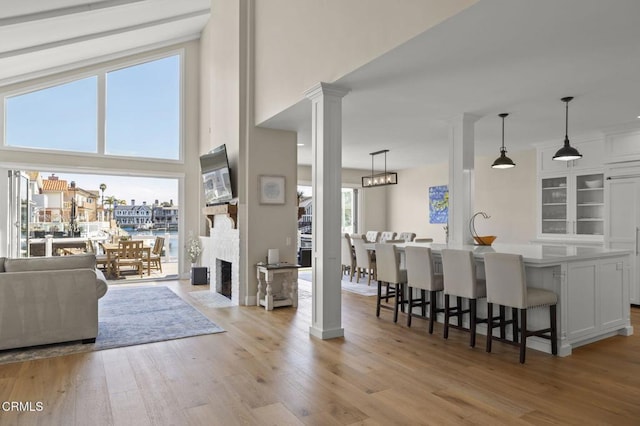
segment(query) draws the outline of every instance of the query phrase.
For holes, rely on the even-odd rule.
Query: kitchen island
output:
[[[548,244],[505,244],[495,243],[491,246],[480,246],[468,245],[460,246],[426,243],[405,243],[396,245],[401,252],[408,245],[432,247],[437,270],[441,271],[440,251],[444,248],[464,249],[473,251],[477,264],[477,273],[479,277],[484,277],[483,255],[488,252],[510,253],[523,255],[528,285],[553,291],[558,295],[558,356],[569,356],[574,348],[616,335],[630,335],[634,333],[630,321],[630,309],[629,292],[631,260],[629,251],[587,246]],[[548,327],[548,308],[529,309],[528,320],[531,329]],[[548,340],[533,337],[526,340],[528,347],[546,352],[551,354],[551,346]],[[478,303],[479,316],[486,316],[486,302],[482,298]],[[478,333],[486,334],[486,326],[479,324]]]

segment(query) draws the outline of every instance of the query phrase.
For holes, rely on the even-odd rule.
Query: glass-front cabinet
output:
[[[602,240],[604,228],[604,184],[603,173],[586,173],[568,173],[545,176],[540,179],[540,212],[539,233],[543,236],[575,236],[584,239]]]

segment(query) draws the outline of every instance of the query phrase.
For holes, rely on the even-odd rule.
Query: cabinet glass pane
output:
[[[542,192],[541,196],[542,204],[541,225],[542,233],[561,234],[567,233],[567,177],[557,177],[555,178],[548,178],[542,179]]]
[[[576,233],[584,235],[603,235],[604,225],[604,183],[603,174],[577,175],[576,178]]]

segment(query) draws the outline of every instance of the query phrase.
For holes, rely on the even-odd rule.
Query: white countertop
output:
[[[624,255],[631,253],[627,250],[602,248],[603,247],[553,244],[540,244],[536,243],[528,244],[519,244],[495,243],[490,246],[466,245],[451,245],[432,243],[407,243],[395,244],[399,250],[403,250],[407,246],[416,246],[431,247],[434,253],[438,254],[442,249],[449,248],[469,250],[474,252],[476,258],[481,260],[484,253],[492,252],[516,254],[522,255],[525,262],[529,264],[538,264],[542,265],[555,264],[568,261],[576,261]],[[367,244],[368,248],[373,248],[373,244]]]

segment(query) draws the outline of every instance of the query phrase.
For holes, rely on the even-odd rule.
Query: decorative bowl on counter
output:
[[[497,237],[498,236],[473,236],[474,240],[475,240],[477,245],[484,245],[488,246],[492,244],[493,242]]]
[[[598,180],[585,180],[584,182],[587,188],[601,188],[602,186],[602,180],[600,179],[596,179]]]

